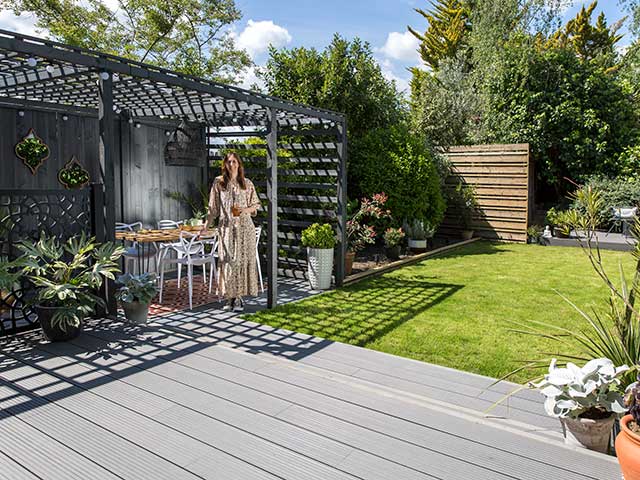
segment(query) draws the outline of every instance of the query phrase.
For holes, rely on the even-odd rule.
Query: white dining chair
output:
[[[177,258],[182,258],[183,254],[181,250],[181,242],[167,242],[158,244],[157,262],[158,266],[164,257],[172,252],[172,251],[176,253]],[[178,229],[183,223],[182,221],[164,220],[159,220],[156,227],[160,230]],[[177,277],[178,287],[180,287],[181,282],[182,264],[177,264]],[[205,277],[205,283],[206,281],[206,272],[203,272]]]
[[[210,264],[212,268],[212,273],[209,277],[209,293],[212,293],[213,279],[217,277],[214,255],[216,244],[211,252],[207,253],[203,247],[202,243],[197,240],[197,235],[186,232],[180,232],[180,239],[181,247],[179,247],[183,253],[182,258],[173,258],[167,257],[163,258],[160,264],[160,285],[159,302],[162,303],[164,284],[164,272],[166,264],[186,265],[187,269],[187,273],[189,304],[189,308],[193,309],[193,266],[202,266],[204,270]],[[216,284],[216,294],[218,292]]]
[[[136,264],[137,266],[140,250],[139,252],[140,247],[139,243],[134,241],[123,253],[125,273],[128,269],[129,262],[132,266],[131,271],[136,272]],[[142,228],[142,222],[139,221],[129,224],[121,222],[116,222],[115,227],[115,232],[133,232]],[[153,256],[154,260],[154,266],[157,271],[158,264],[156,256],[157,250],[154,244],[153,246],[148,249],[148,254],[146,251],[144,257],[145,258]]]

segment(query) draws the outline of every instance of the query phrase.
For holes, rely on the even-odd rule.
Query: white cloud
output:
[[[384,46],[378,50],[386,56],[386,57],[398,60],[415,62],[420,58],[417,50],[420,44],[420,41],[408,31],[403,33],[397,32],[390,32],[384,45]]]
[[[392,62],[388,59],[384,59],[379,62],[383,76],[388,79],[396,82],[396,85],[399,91],[408,94],[409,92],[409,72],[405,71],[407,77],[404,78],[395,74],[394,70],[394,66]]]
[[[242,81],[238,85],[239,87],[247,89],[252,89],[253,86],[256,85],[260,88],[264,87],[264,83],[262,79],[257,76],[257,70],[261,67],[252,67],[247,68],[243,73],[243,77]]]
[[[12,11],[4,8],[0,13],[0,29],[13,31],[24,35],[41,36],[35,28],[35,24],[36,18],[32,15],[26,14],[22,14],[19,16],[14,15]]]
[[[244,29],[236,38],[236,45],[240,48],[246,49],[250,56],[255,59],[256,56],[266,51],[270,45],[279,48],[284,46],[293,40],[286,28],[275,24],[272,20],[260,21],[255,21],[250,19]]]

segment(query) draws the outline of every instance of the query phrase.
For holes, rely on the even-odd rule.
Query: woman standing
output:
[[[218,217],[219,292],[228,300],[223,310],[243,311],[244,307],[242,297],[247,295],[254,296],[258,295],[258,285],[256,257],[256,236],[255,227],[251,217],[256,215],[258,209],[261,205],[252,182],[244,176],[244,168],[240,156],[233,152],[225,155],[222,165],[222,175],[216,178],[210,192],[207,218],[204,226],[205,230]]]

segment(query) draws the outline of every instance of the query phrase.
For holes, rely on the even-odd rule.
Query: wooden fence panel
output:
[[[454,176],[447,180],[445,188],[455,188],[459,180],[474,187],[479,205],[479,210],[473,217],[471,226],[477,235],[484,238],[522,242],[526,241],[530,206],[532,202],[531,194],[532,176],[528,144],[510,144],[506,145],[481,145],[452,147],[444,153],[450,162]],[[454,207],[449,207],[439,232],[446,235],[458,235],[461,230],[458,213]]]

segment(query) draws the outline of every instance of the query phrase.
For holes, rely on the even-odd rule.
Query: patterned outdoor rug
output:
[[[164,280],[163,295],[163,301],[161,305],[158,301],[159,297],[155,298],[150,305],[150,316],[159,316],[182,310],[189,310],[188,284],[187,279],[183,277],[181,281],[180,290],[177,286],[177,279]],[[219,300],[215,290],[216,286],[214,278],[211,295],[208,291],[208,277],[205,285],[202,275],[194,275],[193,280],[193,297],[192,302],[194,307],[218,302]]]

